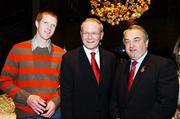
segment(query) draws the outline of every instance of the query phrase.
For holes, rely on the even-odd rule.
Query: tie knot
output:
[[[138,63],[135,59],[132,63],[132,66],[136,66],[137,62]]]
[[[92,55],[90,56],[95,56],[96,53],[94,52],[89,53]]]

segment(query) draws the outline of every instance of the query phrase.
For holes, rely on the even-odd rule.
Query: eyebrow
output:
[[[140,37],[134,37],[136,38],[132,38],[135,39],[140,39]],[[129,38],[124,38],[124,40],[129,40]]]
[[[140,37],[136,37],[133,39],[140,39]]]

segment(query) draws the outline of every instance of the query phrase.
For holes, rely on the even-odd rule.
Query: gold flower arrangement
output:
[[[13,113],[15,110],[15,105],[12,98],[8,97],[8,95],[7,94],[3,94],[1,95],[0,96],[0,115],[3,113]]]
[[[114,0],[114,2],[112,3],[108,0],[91,0],[90,2],[92,7],[91,14],[98,16],[102,21],[106,21],[112,25],[118,25],[120,22],[125,21],[132,21],[140,17],[143,13],[149,9],[149,6],[151,2],[151,0],[126,0],[124,4],[118,0]]]

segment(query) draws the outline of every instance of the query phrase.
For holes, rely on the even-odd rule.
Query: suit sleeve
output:
[[[62,72],[60,81],[60,85],[61,99],[61,105],[60,103],[61,108],[62,118],[65,119],[71,119],[73,118],[72,109],[72,96],[73,86],[73,82],[71,66],[69,60],[71,58],[68,58],[64,56],[63,55],[62,62],[61,70]]]
[[[148,119],[171,119],[174,114],[175,110],[176,110],[178,95],[178,90],[179,88],[177,75],[177,71],[175,63],[171,61],[168,61],[159,67],[159,69],[157,73],[157,81],[156,85],[157,89],[157,96],[155,104],[154,104],[151,112],[149,116],[148,115]]]
[[[116,68],[115,79],[113,80],[112,87],[112,93],[110,103],[110,111],[111,117],[112,119],[116,119],[120,117],[119,109],[118,100],[118,91],[119,87],[118,89],[119,85],[118,86],[119,82],[119,79],[118,81],[119,77],[117,75],[121,73],[119,71],[121,70],[117,69]]]

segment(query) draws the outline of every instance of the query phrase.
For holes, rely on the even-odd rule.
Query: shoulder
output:
[[[65,50],[59,46],[56,45],[52,43],[53,52],[54,51],[65,53]]]
[[[29,40],[25,41],[18,43],[13,46],[13,50],[15,48],[31,48],[32,44],[31,41],[33,40]]]
[[[76,55],[82,52],[84,52],[82,47],[78,47],[78,48],[73,49],[69,51],[64,54],[64,57],[73,57],[78,56]]]
[[[160,56],[154,55],[150,55],[150,56],[149,60],[150,58],[149,63],[150,65],[155,67],[157,70],[158,68],[162,70],[165,66],[167,68],[165,69],[171,68],[172,69],[176,69],[177,68],[176,65],[175,61],[169,58],[167,58]]]
[[[78,62],[80,57],[84,57],[79,55],[81,54],[78,52],[81,52],[81,48],[79,46],[78,48],[68,51],[62,56],[62,62],[64,63],[61,63],[65,65],[66,64],[71,64],[73,67],[75,62],[77,63]]]
[[[103,55],[115,58],[115,55],[111,52],[102,48],[100,48],[100,53],[104,54]]]
[[[161,56],[159,56],[151,54],[150,56],[150,60],[158,65],[158,64],[171,63],[175,63],[172,59],[163,57]]]

